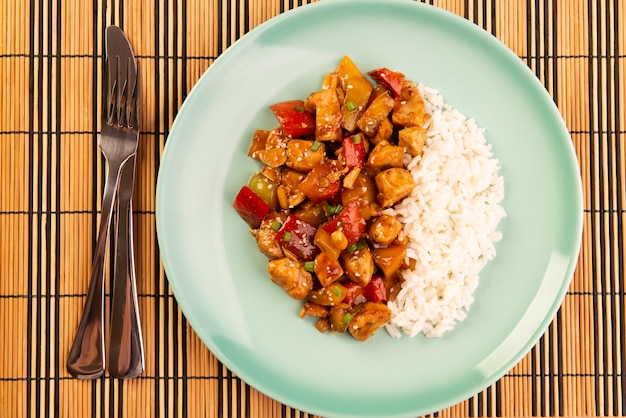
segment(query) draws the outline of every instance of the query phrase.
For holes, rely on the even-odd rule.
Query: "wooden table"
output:
[[[235,0],[98,0],[0,1],[0,101],[0,344],[0,417],[168,416],[185,417],[240,417],[309,416],[258,393],[219,363],[187,324],[167,283],[155,235],[155,184],[162,151],[178,109],[198,78],[222,52],[253,27],[307,1]],[[626,313],[624,261],[626,206],[626,80],[626,2],[617,0],[429,0],[431,4],[465,17],[503,41],[532,69],[556,102],[566,123],[579,160],[584,192],[584,226],[582,247],[575,275],[560,311],[542,338],[521,362],[490,387],[462,403],[439,412],[439,416],[493,416],[626,415]],[[127,33],[138,57],[142,83],[142,134],[140,142],[134,216],[140,310],[144,329],[146,370],[140,379],[121,381],[106,376],[96,381],[78,381],[66,373],[65,362],[84,301],[99,217],[105,167],[97,145],[99,114],[101,76],[104,27],[119,24]]]

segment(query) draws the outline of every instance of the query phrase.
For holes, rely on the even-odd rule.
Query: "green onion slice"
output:
[[[349,111],[353,111],[357,107],[354,101],[349,101],[346,103],[346,107]]]
[[[361,142],[361,138],[359,134],[356,134],[352,136],[352,142],[355,144],[359,144]]]
[[[313,151],[318,151],[322,143],[316,140],[315,140],[311,146],[310,149]]]
[[[327,211],[329,215],[334,215],[340,213],[343,208],[341,204],[333,205],[329,205],[331,204],[327,205]]]
[[[284,233],[283,240],[285,242],[289,242],[291,240],[291,236],[292,236],[291,232],[287,231]]]
[[[356,251],[361,250],[365,248],[365,244],[361,241],[359,241],[349,246],[347,249],[348,252],[353,253]]]
[[[335,297],[339,297],[341,294],[341,290],[336,286],[334,286],[332,290],[333,293]]]
[[[304,267],[306,271],[310,272],[314,272],[314,261],[308,261],[304,263]]]
[[[353,315],[352,314],[348,312],[343,316],[342,321],[347,324],[350,322],[353,317]]]
[[[275,220],[272,224],[271,227],[271,228],[274,232],[278,232],[282,225],[281,224],[281,223]]]
[[[294,106],[293,109],[299,112],[303,112],[305,111],[304,107],[300,106]]]

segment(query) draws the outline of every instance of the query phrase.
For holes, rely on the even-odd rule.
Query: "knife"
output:
[[[144,370],[144,353],[140,319],[138,309],[134,253],[132,200],[135,177],[136,156],[134,156],[123,165],[117,197],[117,209],[114,269],[109,350],[109,362],[108,367],[110,375],[120,378],[133,378],[139,376]],[[130,44],[121,31],[119,31],[129,49],[128,53],[132,58],[131,62],[136,63]],[[137,89],[139,84],[136,65],[133,68]],[[137,122],[139,120],[139,104],[135,109]],[[139,124],[137,123],[137,137],[139,134]]]

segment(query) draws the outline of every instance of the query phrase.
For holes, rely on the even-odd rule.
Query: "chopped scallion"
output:
[[[291,234],[292,236],[291,232],[287,231],[284,233],[283,240],[285,242],[289,242],[291,239]]]
[[[356,134],[352,136],[352,142],[355,144],[359,144],[361,142],[361,138],[359,134]]]
[[[318,151],[322,143],[316,140],[315,140],[311,146],[310,149],[313,151]]]
[[[348,312],[343,316],[342,321],[347,324],[350,322],[353,317],[353,315],[352,314]]]
[[[271,228],[274,232],[278,232],[282,225],[281,224],[281,223],[277,221],[273,221]]]
[[[354,101],[349,101],[346,103],[346,107],[349,111],[353,111],[357,107]]]
[[[327,205],[327,211],[329,215],[334,215],[340,213],[342,209],[343,208],[341,204],[333,205],[329,205],[331,204]]]
[[[365,244],[361,241],[359,241],[351,245],[347,248],[348,252],[353,253],[356,251],[361,250],[365,248]]]
[[[334,286],[332,290],[333,293],[335,297],[339,297],[341,294],[341,290],[336,286]]]
[[[294,106],[293,109],[299,112],[303,112],[305,111],[304,107],[300,106]]]
[[[304,267],[306,271],[310,272],[314,272],[314,261],[308,261],[304,263]]]

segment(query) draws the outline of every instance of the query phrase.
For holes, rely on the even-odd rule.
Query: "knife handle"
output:
[[[134,178],[135,158],[131,158],[123,167],[118,196],[116,243],[113,282],[113,289],[111,315],[111,326],[109,348],[109,372],[112,376],[120,378],[133,378],[139,376],[144,370],[144,356],[141,327],[138,310],[133,240],[133,230],[132,193]]]

